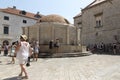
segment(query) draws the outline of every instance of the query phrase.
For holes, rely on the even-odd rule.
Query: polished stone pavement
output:
[[[101,55],[93,54],[93,55],[77,57],[73,57],[55,58],[38,58],[40,59],[36,62],[31,60],[31,65],[30,67],[26,67],[29,77],[29,79],[27,80],[120,80],[120,56],[114,55]],[[0,64],[0,80],[21,80],[21,79],[18,75],[20,71],[20,70],[17,59],[15,64],[10,64],[11,57],[7,57],[0,55],[0,61],[3,61]]]

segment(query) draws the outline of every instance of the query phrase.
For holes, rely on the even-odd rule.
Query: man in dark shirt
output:
[[[53,52],[54,44],[52,39],[49,43],[49,46],[50,54],[52,57]]]

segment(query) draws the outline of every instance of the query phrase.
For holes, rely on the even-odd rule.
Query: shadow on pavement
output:
[[[93,53],[64,53],[61,55],[55,54],[57,55],[49,55],[49,53],[47,54],[41,55],[38,57],[43,58],[68,58],[69,57],[70,58],[75,57],[79,57],[88,56],[92,54]]]
[[[5,80],[22,80],[20,77],[16,76],[14,77],[13,77],[2,79]]]

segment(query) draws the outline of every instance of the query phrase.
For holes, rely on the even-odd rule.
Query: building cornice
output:
[[[83,9],[81,10],[83,11],[94,7],[102,4],[108,2],[108,0],[104,0],[95,4],[93,4],[97,1],[96,0],[94,1],[86,7]]]

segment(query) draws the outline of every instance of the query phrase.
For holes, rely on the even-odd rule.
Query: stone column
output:
[[[66,36],[67,44],[70,44],[69,37],[69,27],[67,25],[66,32],[67,33]]]
[[[79,46],[80,42],[80,30],[81,29],[77,28],[77,33],[76,31],[77,37],[77,43]]]
[[[40,45],[41,41],[40,43],[41,33],[41,26],[39,25],[37,26],[39,29],[38,33],[39,32],[38,38],[40,39],[38,40]]]
[[[54,30],[55,29],[54,26],[50,25],[51,29],[51,40],[55,40],[54,37],[55,39],[54,35],[55,37]]]

